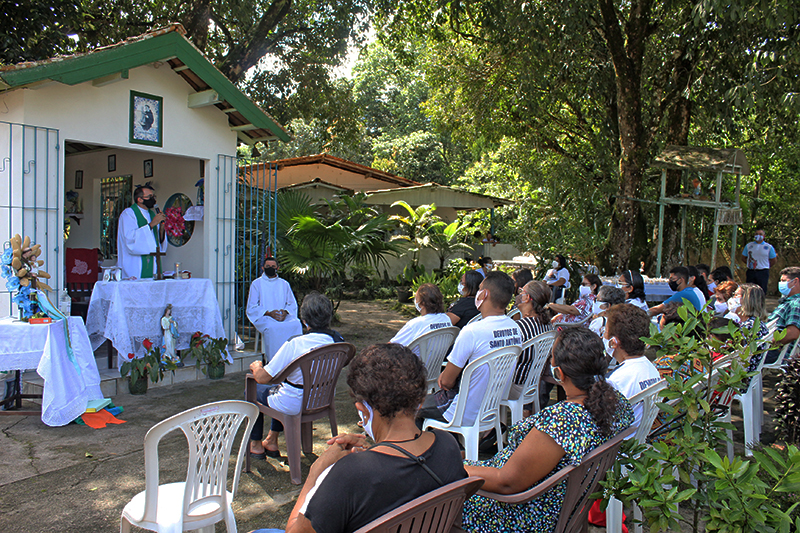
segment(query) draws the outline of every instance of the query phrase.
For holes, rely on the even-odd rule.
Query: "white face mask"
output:
[[[552,263],[551,264],[553,269],[557,269],[559,266],[559,265],[558,261],[552,261]]]
[[[480,310],[480,308],[484,302],[486,298],[486,293],[485,289],[481,289],[476,295],[475,300],[475,304],[477,309]]]
[[[738,312],[737,311],[741,306],[740,298],[734,297],[733,297],[727,301],[727,307],[730,312],[734,313]]]
[[[594,301],[592,308],[592,313],[596,315],[597,315],[604,311],[605,310],[601,308],[601,302]]]
[[[714,305],[715,306],[715,310],[718,314],[722,314],[728,311],[729,309],[729,304],[726,302],[721,302],[717,301]],[[732,297],[731,302],[733,299]]]
[[[603,336],[603,341],[606,353],[610,356],[613,357],[614,351],[615,351],[615,347],[611,347],[611,339],[607,339]]]
[[[415,299],[414,303],[415,305],[416,310],[421,313],[422,311],[422,307],[420,303]]]
[[[755,242],[759,243],[763,241],[764,240],[764,236],[762,235],[755,235],[754,238]]]
[[[374,418],[374,414],[373,410],[366,401],[362,401],[362,403],[367,410],[369,414],[369,419],[365,423],[365,418],[363,413],[361,410],[357,410],[360,418],[360,424],[364,429],[366,433],[371,439],[375,440],[372,427],[372,423]]]
[[[465,287],[463,283],[459,282],[458,287],[458,293],[461,295],[463,295],[465,291]]]
[[[579,297],[583,298],[587,296],[591,293],[591,287],[587,286],[581,285],[579,289]]]

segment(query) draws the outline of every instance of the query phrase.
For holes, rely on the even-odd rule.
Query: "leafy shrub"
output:
[[[785,364],[782,377],[776,388],[775,404],[776,428],[779,434],[789,442],[800,443],[800,358],[794,358]]]

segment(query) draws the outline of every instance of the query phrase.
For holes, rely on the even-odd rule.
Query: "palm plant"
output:
[[[431,248],[431,238],[428,230],[441,219],[434,214],[436,208],[435,204],[422,205],[414,209],[405,201],[401,200],[393,203],[391,207],[400,206],[406,211],[406,215],[392,215],[389,220],[395,222],[402,233],[392,237],[392,241],[401,240],[408,242],[407,251],[412,253],[412,267],[416,270],[419,264],[419,255],[422,249]]]
[[[442,221],[432,224],[428,231],[430,239],[430,246],[438,255],[440,262],[439,271],[443,270],[446,262],[449,257],[459,252],[472,252],[472,248],[461,240],[463,237],[468,224],[460,222],[456,220],[447,225]]]

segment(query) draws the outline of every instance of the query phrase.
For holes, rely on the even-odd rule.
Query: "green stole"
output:
[[[154,270],[154,257],[150,255],[140,255],[142,261],[141,278],[142,279],[152,278]],[[137,204],[133,204],[132,209],[136,217],[137,223],[139,228],[149,224],[141,212],[141,210]],[[157,229],[154,227],[152,231],[157,250],[158,251],[160,244],[158,238]],[[155,214],[152,210],[148,210],[151,220]]]

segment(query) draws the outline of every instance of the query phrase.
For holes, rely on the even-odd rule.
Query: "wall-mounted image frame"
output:
[[[115,172],[116,170],[116,156],[117,155],[113,154],[108,156],[108,172]]]
[[[144,160],[144,176],[145,178],[149,178],[153,176],[153,160],[151,159],[147,159],[149,160]]]
[[[75,181],[74,188],[77,189],[82,189],[83,185],[83,171],[81,170],[76,170],[75,175]]]
[[[163,142],[163,98],[158,96],[130,90],[129,135],[129,142],[139,144],[161,147]]]

